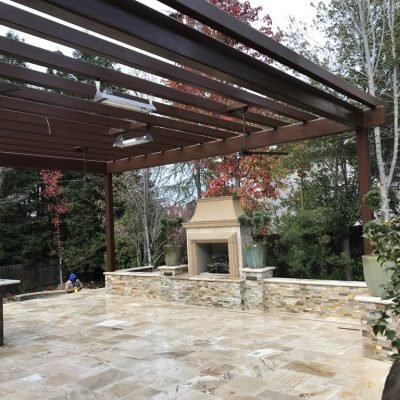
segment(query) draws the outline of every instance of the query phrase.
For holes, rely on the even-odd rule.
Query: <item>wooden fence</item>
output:
[[[47,286],[53,286],[59,284],[59,272],[58,265],[40,265],[28,266],[20,264],[10,265],[0,266],[0,278],[5,279],[16,279],[21,281],[21,285],[19,285],[19,291],[25,292],[44,288]]]

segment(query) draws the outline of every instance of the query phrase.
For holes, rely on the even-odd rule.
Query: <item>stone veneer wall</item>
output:
[[[160,276],[155,273],[142,273],[120,272],[114,273],[105,273],[105,281],[106,293],[118,295],[142,298],[161,299],[161,293]]]
[[[361,303],[355,300],[355,296],[367,294],[365,282],[323,281],[305,280],[281,278],[257,279],[253,276],[244,276],[240,279],[193,277],[179,275],[175,276],[162,276],[157,273],[118,272],[106,273],[106,293],[143,298],[150,298],[202,306],[210,306],[233,309],[240,309],[276,312],[305,313],[313,313],[325,317],[344,317],[361,318]]]
[[[387,301],[381,300],[381,298],[369,296],[358,296],[356,300],[359,302],[362,309],[361,321],[362,327],[362,342],[364,354],[367,357],[379,360],[391,360],[391,355],[393,354],[393,350],[389,341],[382,335],[375,336],[372,329],[371,323],[370,321],[375,319],[379,311],[383,310]]]
[[[355,300],[356,296],[368,294],[365,282],[331,281],[304,279],[278,278],[264,279],[265,291],[265,305],[267,310],[272,312],[309,313],[315,313],[321,316],[330,317],[349,317],[361,319],[361,308],[359,302]]]
[[[178,302],[194,305],[205,306],[210,306],[233,309],[242,309],[243,285],[240,280],[234,280],[206,278],[201,279],[195,278],[178,278],[172,279],[168,277],[162,277],[161,282],[161,288],[163,300]]]

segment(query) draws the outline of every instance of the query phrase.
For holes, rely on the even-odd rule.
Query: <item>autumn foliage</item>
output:
[[[242,207],[250,211],[256,210],[263,202],[267,198],[275,198],[277,194],[271,180],[271,160],[258,156],[249,156],[244,158],[240,158],[235,155],[225,157],[221,160],[218,159],[211,161],[209,167],[212,172],[210,178],[206,180],[207,188],[203,194],[206,197],[215,197],[227,195],[236,195],[241,196],[241,203]]]
[[[276,192],[271,181],[271,169],[276,160],[269,157],[252,156],[240,157],[235,154],[221,158],[203,160],[203,165],[206,169],[209,176],[206,180],[206,189],[202,195],[206,197],[229,195],[237,195],[242,196],[242,206],[252,212],[264,204],[267,197],[272,198],[276,197]],[[208,0],[212,4],[233,16],[244,23],[257,26],[260,32],[278,41],[280,37],[272,32],[272,21],[270,17],[262,13],[262,7],[252,7],[249,1],[233,0]],[[174,13],[172,17],[227,45],[268,63],[268,59],[263,55],[195,20],[180,13]],[[210,93],[200,88],[196,88],[179,82],[170,81],[168,86],[225,104],[231,101],[215,93]],[[187,109],[194,109],[177,103],[175,106]],[[212,114],[207,111],[196,109],[197,112]],[[233,118],[225,115],[220,117],[233,120]],[[256,110],[248,109],[255,112]]]
[[[64,174],[60,171],[56,171],[42,170],[40,173],[40,178],[43,183],[43,189],[41,194],[45,199],[49,200],[47,207],[49,213],[52,217],[51,222],[55,227],[60,227],[62,220],[62,216],[66,215],[69,211],[69,206],[67,200],[63,194],[63,186],[60,185],[60,181]]]

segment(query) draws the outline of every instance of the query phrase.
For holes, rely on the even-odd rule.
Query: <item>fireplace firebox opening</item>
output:
[[[196,251],[198,271],[199,274],[205,273],[222,274],[229,274],[229,262],[228,243],[226,242],[224,243],[197,243],[197,247]]]
[[[204,236],[190,235],[188,239],[189,275],[198,275],[206,272],[210,272],[207,267],[213,257],[218,256],[227,255],[229,272],[230,278],[238,277],[239,273],[237,239],[237,233],[227,232],[216,235],[209,234]]]

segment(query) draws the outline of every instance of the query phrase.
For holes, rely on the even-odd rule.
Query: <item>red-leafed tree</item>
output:
[[[60,171],[41,170],[40,174],[40,178],[43,183],[43,189],[41,193],[42,197],[48,200],[47,208],[48,212],[51,217],[51,224],[53,225],[54,229],[52,245],[53,252],[59,257],[60,278],[60,284],[62,284],[62,247],[61,228],[62,221],[65,216],[70,210],[68,202],[63,193],[63,186],[59,183],[64,174]]]
[[[259,156],[250,156],[243,158],[235,156],[229,156],[222,159],[214,159],[209,161],[209,168],[212,172],[211,177],[206,180],[207,188],[203,194],[206,197],[229,195],[237,195],[241,196],[241,206],[251,212],[265,205],[265,198],[275,198],[277,193],[271,181],[271,168],[276,161]]]
[[[201,166],[206,168],[208,173],[202,175],[207,176],[205,181],[206,189],[202,195],[208,197],[237,194],[242,196],[242,206],[251,211],[266,203],[262,201],[267,197],[276,197],[276,192],[271,181],[271,168],[274,163],[274,159],[257,156],[248,156],[244,158],[240,158],[236,155],[225,156],[223,159],[217,158],[202,161]],[[257,24],[259,31],[276,40],[280,41],[280,34],[274,35],[272,28],[272,21],[269,15],[263,15],[263,7],[252,7],[249,1],[233,0],[209,0],[209,2],[243,22],[252,25]],[[171,15],[176,19],[230,46],[268,63],[268,58],[254,50],[250,49],[242,44],[189,17],[178,13]],[[225,104],[230,101],[216,94],[178,82],[170,81],[168,86]],[[198,174],[193,179],[199,189],[198,175],[200,176],[197,165],[194,169]],[[176,106],[188,109],[194,109],[184,105],[177,104]],[[202,110],[195,109],[195,111],[209,114],[213,113]],[[248,111],[257,112],[254,108]],[[222,118],[233,119],[226,116]]]

